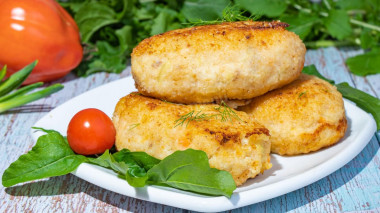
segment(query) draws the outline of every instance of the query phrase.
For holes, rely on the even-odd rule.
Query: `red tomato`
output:
[[[7,64],[7,77],[33,61],[38,60],[38,64],[23,84],[28,84],[40,81],[48,81],[57,79],[64,76],[77,66],[80,62],[83,54],[78,27],[72,17],[54,0],[0,0],[0,68]]]
[[[78,112],[71,120],[68,126],[67,134],[67,138],[70,146],[74,152],[78,154],[87,155],[98,154],[102,153],[106,150],[111,148],[114,144],[115,140],[116,131],[112,122],[110,118],[103,112],[97,109],[89,108]]]

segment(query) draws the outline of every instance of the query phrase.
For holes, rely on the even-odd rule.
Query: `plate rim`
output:
[[[114,177],[126,183],[130,189],[136,191],[135,195],[121,192],[117,189],[109,189],[113,187],[108,187],[101,184],[93,178],[89,178],[84,173],[88,170],[96,169],[98,172],[97,166],[84,163],[79,166],[72,174],[86,181],[108,190],[130,197],[147,201],[195,211],[209,212],[218,211],[225,211],[253,204],[283,195],[304,187],[313,183],[327,176],[341,168],[359,154],[371,140],[376,130],[376,124],[372,116],[357,106],[351,101],[344,99],[344,105],[347,114],[347,107],[357,111],[363,115],[362,120],[365,119],[365,124],[355,140],[341,152],[324,162],[313,168],[280,181],[239,192],[234,192],[231,199],[221,196],[214,197],[202,196],[178,190],[166,189],[156,186],[147,186],[137,190],[133,187],[128,185],[128,183],[114,175]],[[132,76],[127,77],[116,80],[92,89],[70,99],[61,104],[49,112],[36,122],[33,126],[38,126],[38,124],[49,118],[49,116],[71,102],[75,102],[85,96],[90,95],[98,90],[102,90],[108,87],[112,87],[125,81],[130,81],[134,82]],[[136,194],[144,190],[152,195],[160,194],[153,199],[144,197],[144,193],[137,195]],[[35,142],[42,133],[31,129],[31,134]],[[180,198],[188,200],[186,205],[172,202]],[[251,199],[256,197],[252,195],[260,193],[259,199]],[[275,193],[266,193],[267,190],[277,191]],[[302,177],[305,175],[313,176],[306,179]],[[167,199],[167,195],[174,198],[173,200]],[[106,173],[105,177],[112,174]],[[320,169],[327,166],[328,169]],[[161,196],[163,192],[166,196]],[[286,185],[289,187],[282,187]],[[333,164],[336,166],[331,166]]]

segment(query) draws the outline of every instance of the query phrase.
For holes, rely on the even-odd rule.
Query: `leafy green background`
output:
[[[118,73],[122,71],[126,66],[132,50],[140,41],[148,37],[174,29],[192,26],[192,24],[209,24],[227,21],[242,20],[242,17],[254,17],[259,20],[280,20],[290,24],[289,30],[299,35],[309,49],[330,46],[359,46],[367,51],[379,47],[380,35],[380,0],[324,0],[317,2],[302,0],[180,0],[71,0],[65,1],[61,0],[61,4],[72,14],[79,27],[85,49],[85,58],[75,72],[80,76],[85,76],[95,72],[104,71]],[[378,58],[372,52],[367,55],[355,57],[347,62],[350,69],[354,74],[363,75],[379,73]],[[228,13],[223,12],[226,7],[235,8]]]

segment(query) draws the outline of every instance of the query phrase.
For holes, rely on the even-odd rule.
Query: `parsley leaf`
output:
[[[333,10],[329,11],[328,16],[325,20],[325,25],[327,29],[327,30],[331,35],[331,36],[336,38],[340,40],[342,40],[347,37],[351,35],[352,31],[349,21],[349,17],[346,11],[342,10]]]
[[[207,21],[214,20],[221,18],[222,12],[225,7],[229,4],[229,0],[216,0],[212,1],[206,0],[186,0],[183,5],[181,11],[185,18],[190,21],[196,21],[200,19],[203,20]]]
[[[260,0],[235,0],[236,4],[255,15],[264,15],[271,18],[279,16],[284,13],[288,6],[286,2],[282,0],[264,0],[266,1]]]
[[[74,18],[79,27],[82,38],[82,42],[88,42],[94,33],[101,28],[111,24],[114,24],[118,22],[115,11],[111,8],[105,5],[95,2],[87,3],[83,4],[77,12]]]
[[[310,34],[313,27],[316,23],[320,21],[318,17],[314,15],[306,15],[301,13],[298,15],[285,15],[281,18],[281,22],[282,20],[290,25],[287,29],[295,33],[300,36],[301,39],[304,39]]]

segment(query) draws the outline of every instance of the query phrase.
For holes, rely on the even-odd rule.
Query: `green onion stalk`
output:
[[[9,77],[9,78],[3,80],[6,74],[7,66],[5,65],[0,72],[0,114],[10,109],[24,105],[52,94],[62,89],[63,85],[59,84],[55,84],[47,87],[41,90],[33,92],[36,88],[43,86],[43,82],[39,82],[19,88],[24,81],[25,81],[32,71],[37,64],[38,61],[34,61]]]

